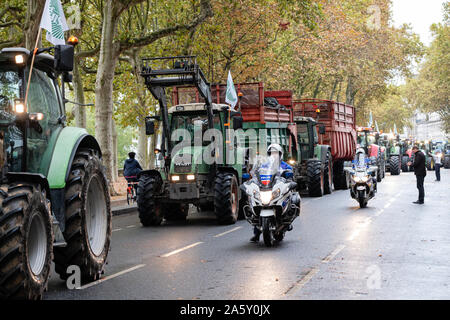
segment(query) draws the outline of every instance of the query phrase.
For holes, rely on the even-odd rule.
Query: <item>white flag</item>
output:
[[[231,105],[232,108],[234,109],[238,101],[237,93],[236,92],[233,82],[230,70],[229,72],[227,82],[226,97],[225,102]]]
[[[46,1],[41,21],[40,27],[47,30],[46,39],[54,45],[65,45],[64,31],[69,30],[64,14],[62,6],[60,0],[46,0]]]

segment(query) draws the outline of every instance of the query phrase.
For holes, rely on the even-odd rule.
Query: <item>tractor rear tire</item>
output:
[[[308,160],[307,163],[307,168],[308,186],[309,196],[314,197],[319,197],[323,196],[324,192],[324,186],[325,182],[323,166],[321,160]]]
[[[48,282],[53,254],[53,231],[48,201],[45,193],[38,184],[26,183],[11,183],[13,184],[0,186],[0,199],[2,207],[0,214],[0,299],[25,299],[34,300],[41,299]]]
[[[324,194],[330,194],[332,193],[333,185],[333,179],[332,164],[332,160],[331,155],[328,151],[327,156],[327,161],[326,159],[324,170],[325,170],[324,175],[325,179],[324,184]]]
[[[169,203],[171,204],[166,204],[162,205],[162,211],[164,214],[164,219],[168,221],[185,221],[187,217],[189,209],[189,204],[185,204]]]
[[[161,188],[162,182],[159,176],[146,175],[144,174],[139,177],[137,192],[137,204],[140,222],[145,227],[152,226],[156,226],[160,225],[163,219],[163,212],[161,202],[155,200],[155,196]]]
[[[444,162],[443,162],[445,170],[446,169],[450,169],[450,155],[445,155],[444,158]]]
[[[232,173],[228,172],[218,172],[215,179],[215,186],[214,209],[219,224],[224,225],[232,224],[236,223],[239,213],[239,189],[237,180],[236,176]]]
[[[400,173],[400,156],[394,155],[395,156],[391,156],[389,160],[390,171],[391,175],[399,175]]]
[[[80,267],[82,282],[88,282],[97,280],[103,272],[110,246],[110,241],[112,229],[112,217],[109,190],[104,167],[97,151],[90,149],[80,149],[76,153],[71,166],[65,190],[65,228],[63,234],[67,243],[67,247],[55,247],[54,254],[55,270],[63,280],[68,279],[67,268],[72,265]]]

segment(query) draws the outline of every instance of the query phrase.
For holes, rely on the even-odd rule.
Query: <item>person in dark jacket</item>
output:
[[[416,176],[417,183],[417,187],[419,191],[419,197],[417,201],[413,202],[415,204],[424,204],[424,198],[425,194],[424,189],[424,179],[426,175],[426,166],[425,155],[419,150],[418,146],[413,146],[412,151],[414,154],[414,161],[413,163],[409,162],[408,165],[412,166],[413,169],[414,167],[414,172]]]
[[[128,183],[132,182],[136,182],[138,181],[137,176],[142,169],[142,168],[139,163],[135,158],[136,153],[135,152],[131,152],[128,154],[129,158],[130,159],[126,159],[124,164],[123,173],[124,176]],[[137,186],[135,183],[135,188],[137,188]]]

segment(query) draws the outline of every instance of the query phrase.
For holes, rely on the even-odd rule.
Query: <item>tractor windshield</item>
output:
[[[190,138],[192,146],[194,142],[194,137],[196,132],[201,131],[202,137],[209,128],[208,123],[208,118],[206,112],[202,112],[188,113],[185,112],[181,113],[177,113],[172,115],[171,128],[172,133],[178,129],[183,129],[188,131]],[[219,130],[221,129],[220,122],[220,118],[218,114],[214,114],[214,128]],[[208,145],[209,145],[209,142],[204,142]]]
[[[357,144],[359,144],[362,148],[367,147],[372,144],[375,144],[376,140],[375,136],[365,133],[360,133],[362,134],[358,134],[357,140]],[[367,142],[366,139],[366,135],[367,137]]]
[[[4,121],[11,116],[14,100],[20,97],[20,93],[21,81],[17,71],[0,68],[0,121]]]

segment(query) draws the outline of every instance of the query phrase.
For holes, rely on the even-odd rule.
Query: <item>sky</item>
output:
[[[432,40],[432,35],[428,28],[434,23],[441,22],[443,18],[442,4],[446,1],[442,0],[392,0],[393,6],[392,6],[394,25],[398,27],[405,23],[410,23],[414,32],[419,34],[421,41],[428,46]]]

